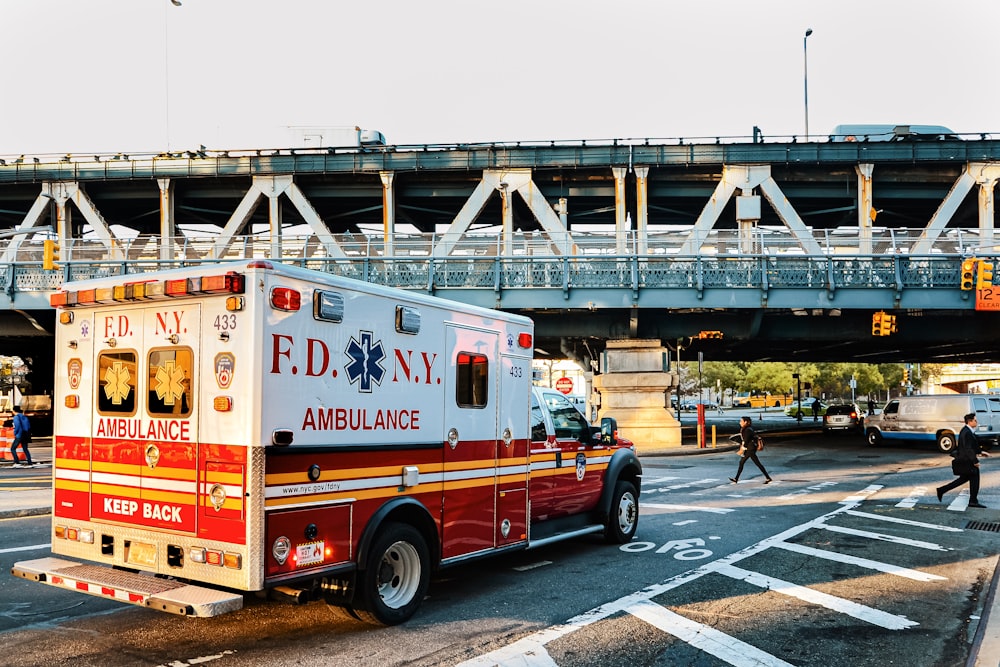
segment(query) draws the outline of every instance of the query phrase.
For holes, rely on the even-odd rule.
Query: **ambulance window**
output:
[[[147,412],[154,417],[169,417],[176,418],[190,416],[193,403],[192,386],[193,351],[189,348],[183,347],[154,349],[149,352],[148,361],[148,397]]]
[[[530,416],[531,422],[531,438],[532,442],[543,442],[547,440],[547,434],[542,410],[540,405],[534,395],[531,396],[531,412]]]
[[[485,355],[461,352],[457,356],[456,370],[457,374],[456,391],[456,402],[461,407],[471,407],[480,408],[485,407],[488,401],[488,360]]]
[[[135,351],[100,352],[98,359],[97,407],[99,414],[109,414],[121,416],[130,416],[135,414],[136,410],[137,355]]]

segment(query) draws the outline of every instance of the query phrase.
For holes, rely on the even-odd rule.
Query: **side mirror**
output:
[[[601,443],[607,445],[615,445],[617,441],[617,423],[615,419],[611,417],[603,417],[601,420]]]

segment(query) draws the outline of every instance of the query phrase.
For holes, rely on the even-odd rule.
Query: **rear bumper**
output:
[[[149,574],[130,572],[50,557],[15,563],[10,571],[12,575],[61,588],[180,615],[202,617],[216,616],[241,609],[243,605],[243,595],[236,593],[195,586],[174,580],[155,577]]]

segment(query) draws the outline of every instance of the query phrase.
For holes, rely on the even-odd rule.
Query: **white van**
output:
[[[836,126],[830,136],[830,142],[866,142],[911,141],[931,141],[959,139],[954,131],[944,126],[936,125],[902,125],[880,124],[845,124]]]
[[[928,395],[901,397],[888,402],[880,414],[868,416],[865,421],[865,433],[869,445],[875,446],[886,440],[934,441],[942,452],[949,453],[956,447],[958,433],[964,425],[964,415],[976,412],[978,423],[976,434],[980,441],[995,445],[1000,437],[1000,396],[977,394],[956,394],[952,395]]]

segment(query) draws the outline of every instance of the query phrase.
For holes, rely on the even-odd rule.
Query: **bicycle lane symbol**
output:
[[[638,553],[655,549],[657,553],[668,553],[672,551],[675,559],[685,561],[703,559],[712,556],[713,552],[707,549],[694,547],[704,547],[706,543],[702,538],[689,538],[687,539],[669,541],[658,548],[656,543],[639,541],[621,545],[620,550],[629,553]],[[710,539],[720,539],[713,535]]]

